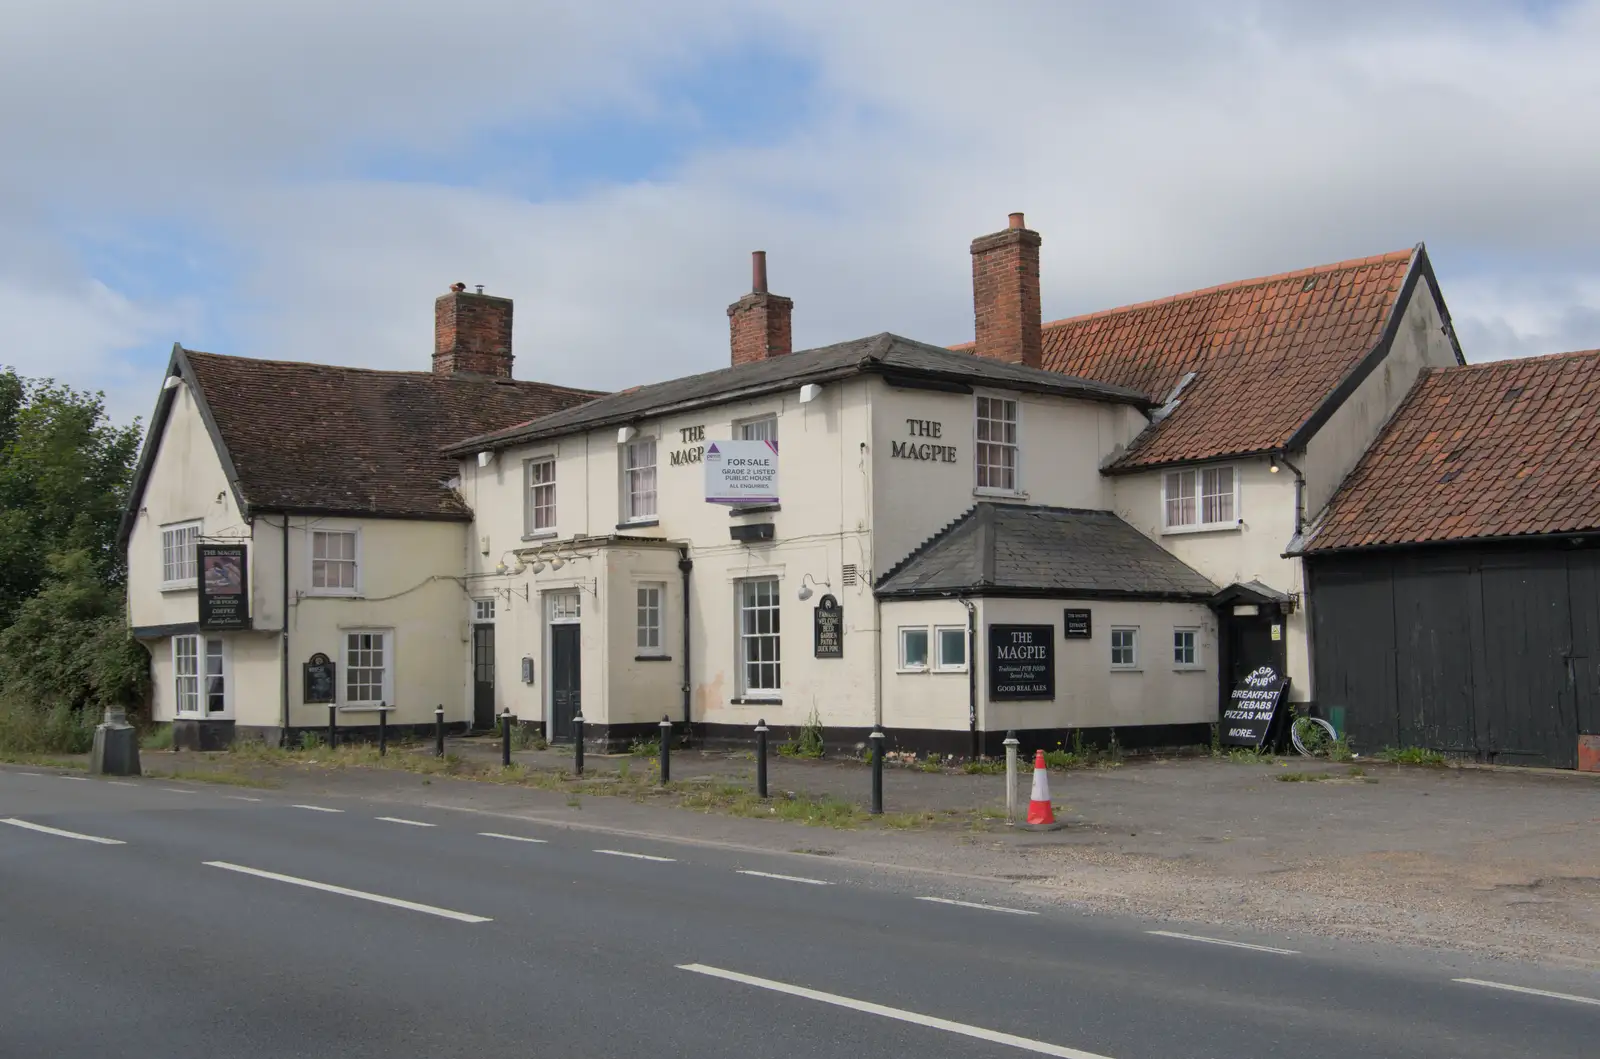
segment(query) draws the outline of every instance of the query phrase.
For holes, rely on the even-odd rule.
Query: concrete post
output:
[[[1019,742],[1013,730],[1008,730],[1004,742],[1006,758],[1006,818],[1008,826],[1013,825],[1016,817],[1017,793],[1018,751]]]

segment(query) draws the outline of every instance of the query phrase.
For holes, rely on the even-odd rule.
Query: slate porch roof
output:
[[[879,579],[875,592],[882,598],[912,598],[958,594],[981,596],[1042,596],[1081,599],[1114,598],[1205,602],[1218,591],[1215,585],[1109,511],[983,503],[974,506]]]
[[[1592,350],[1425,371],[1311,530],[1304,550],[1311,553],[1367,547],[1600,530],[1600,350]]]
[[[1060,373],[978,358],[887,333],[867,337],[659,383],[629,388],[577,407],[508,429],[470,438],[447,447],[446,453],[456,456],[635,421],[639,419],[714,405],[797,387],[810,382],[821,383],[866,374],[943,382],[959,386],[992,385],[1011,389],[1149,408],[1150,401],[1139,391],[1114,384],[1074,378]]]
[[[1168,414],[1147,428],[1107,470],[1111,473],[1137,471],[1172,464],[1299,448],[1338,404],[1342,387],[1352,387],[1383,357],[1418,281],[1428,281],[1443,319],[1449,321],[1424,246],[1241,281],[1044,324],[1042,364],[1047,369],[1139,390],[1160,406],[1190,373],[1195,373]]]
[[[470,434],[496,429],[591,400],[599,394],[545,383],[464,375],[444,376],[428,371],[390,371],[220,355],[174,348],[167,376],[181,375],[191,386],[243,512],[278,511],[410,518],[467,519],[472,512],[443,481],[457,472],[457,463],[440,455],[441,446]],[[139,463],[128,510],[135,513],[176,392],[163,389]],[[132,526],[125,516],[124,533]]]

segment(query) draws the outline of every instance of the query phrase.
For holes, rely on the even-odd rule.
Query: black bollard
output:
[[[664,786],[670,781],[670,749],[672,734],[672,721],[665,715],[659,725],[660,731],[660,743],[659,747],[660,759],[660,784]]]
[[[380,702],[379,715],[379,736],[378,745],[380,757],[386,756],[387,742],[387,717],[388,707]]]
[[[767,760],[767,738],[768,728],[765,723],[764,719],[759,719],[756,729],[757,743],[757,757],[756,780],[758,797],[765,799],[768,795]]]
[[[327,739],[329,750],[333,749],[336,745],[337,719],[337,706],[331,703],[329,706]]]
[[[884,812],[883,803],[883,770],[885,734],[880,730],[874,730],[869,737],[872,745],[871,780],[871,799],[870,814],[879,816]]]
[[[584,719],[580,712],[573,717],[575,765],[575,776],[582,777],[584,769]]]
[[[441,704],[435,710],[435,756],[442,758],[445,753],[444,728],[444,710]]]
[[[502,735],[502,767],[509,767],[511,763],[511,726],[512,718],[508,709],[503,712],[501,719]]]

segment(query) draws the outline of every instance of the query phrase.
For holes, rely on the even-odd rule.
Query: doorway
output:
[[[550,741],[567,742],[574,738],[573,718],[581,713],[581,599],[578,591],[550,593],[547,597],[547,615],[549,635],[549,650],[546,668]]]
[[[472,637],[473,651],[473,679],[474,729],[487,730],[494,728],[495,688],[495,626],[491,624],[474,624]]]
[[[1277,604],[1233,604],[1220,615],[1224,663],[1221,669],[1222,688],[1220,701],[1226,704],[1233,689],[1238,686],[1246,675],[1263,666],[1268,666],[1282,675],[1286,670],[1286,643],[1284,631],[1285,620]]]

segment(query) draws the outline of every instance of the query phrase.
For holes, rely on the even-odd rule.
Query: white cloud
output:
[[[813,344],[888,329],[943,343],[971,335],[967,242],[1020,208],[1043,234],[1047,318],[1427,241],[1471,359],[1600,344],[1600,142],[1587,133],[1600,125],[1600,3],[1575,3],[1536,13],[1486,4],[1341,5],[1335,18],[1316,5],[1139,5],[839,3],[547,4],[279,4],[270,11],[171,1],[139,8],[84,1],[34,6],[0,42],[0,134],[26,161],[1,170],[0,276],[20,276],[45,259],[84,322],[74,355],[61,358],[4,324],[25,368],[50,363],[116,380],[117,352],[161,326],[198,325],[194,307],[115,300],[60,243],[62,213],[181,218],[232,253],[241,279],[221,306],[233,352],[422,368],[429,358],[432,299],[451,281],[478,282],[517,299],[519,375],[610,387],[717,366],[726,360],[726,305],[747,287],[747,251],[769,250],[774,290],[796,297],[796,343]],[[591,185],[566,197],[533,201],[505,190],[362,180],[355,165],[369,150],[463,152],[482,130],[610,109],[650,115],[663,105],[655,86],[692,68],[710,50],[757,44],[790,48],[819,72],[804,120],[759,147],[705,147],[651,181]]]

